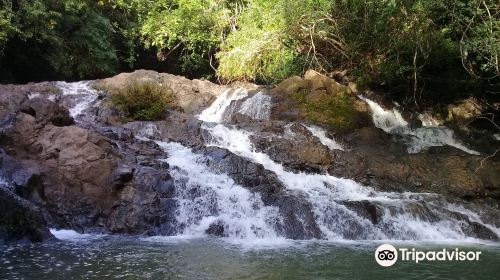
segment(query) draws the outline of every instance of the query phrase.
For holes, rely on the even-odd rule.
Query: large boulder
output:
[[[463,124],[470,121],[474,118],[480,115],[485,108],[485,106],[478,100],[472,97],[465,99],[453,104],[448,105],[448,114],[445,121],[451,122],[452,121],[457,122]]]
[[[271,130],[271,133],[267,132],[269,128],[265,131],[254,134],[250,137],[257,150],[261,151],[269,155],[276,161],[281,163],[286,167],[294,171],[315,172],[325,172],[332,163],[332,159],[329,148],[321,144],[319,140],[310,133],[303,125],[296,123],[286,127],[277,134],[274,132],[283,127],[280,123],[275,123],[276,128]]]
[[[36,97],[29,99],[23,103],[20,110],[23,112],[33,116],[37,121],[44,124],[49,123],[56,126],[67,126],[73,124],[74,122],[73,118],[70,115],[68,109],[60,106],[54,102],[45,98]]]
[[[10,190],[3,186],[0,186],[0,245],[9,243],[26,242],[40,242],[54,238],[49,231],[47,224],[42,214],[41,210],[32,203],[20,197]]]
[[[131,83],[138,82],[152,82],[168,88],[172,91],[175,97],[177,106],[184,112],[188,114],[193,114],[200,113],[206,107],[220,94],[224,91],[224,87],[207,81],[194,79],[192,80],[179,76],[147,70],[138,70],[131,73],[123,73],[113,77],[101,80],[95,82],[95,87],[110,91],[122,89]]]
[[[42,101],[35,97],[23,103],[23,110],[19,110],[8,127],[4,129],[0,143],[7,153],[23,164],[5,164],[1,168],[8,176],[20,198],[34,203],[39,206],[49,224],[54,227],[71,228],[81,232],[91,231],[148,234],[171,233],[172,229],[168,225],[174,210],[172,203],[168,201],[172,195],[171,180],[168,171],[168,165],[157,160],[165,156],[162,150],[153,142],[136,140],[127,129],[113,127],[109,128],[96,125],[99,129],[93,130],[61,122],[55,123],[63,126],[54,126],[54,119],[61,120],[68,116],[67,112],[51,101],[46,99]]]
[[[204,141],[202,136],[201,121],[194,117],[189,115],[171,111],[164,121],[159,121],[146,123],[142,122],[130,122],[122,126],[132,131],[136,135],[142,137],[150,137],[148,138],[164,141],[171,141],[181,143],[185,146],[192,147],[198,147],[203,145]]]
[[[55,100],[59,98],[61,91],[55,84],[54,82],[43,82],[39,83],[32,83],[25,85],[0,85],[0,119],[4,117],[6,114],[14,112],[18,110],[23,102],[30,98],[43,97],[53,100]]]
[[[291,121],[306,120],[326,125],[338,131],[352,131],[353,129],[371,125],[368,106],[358,99],[355,92],[348,86],[343,85],[330,78],[315,71],[310,70],[305,73],[303,78],[296,76],[290,78],[283,81],[274,87],[270,93],[272,96],[275,104],[272,109],[271,115],[274,120],[287,120]]]
[[[23,198],[22,195],[34,191],[39,185],[39,177],[40,175],[38,167],[35,162],[20,162],[9,156],[4,151],[0,149],[0,244],[16,242],[38,242],[50,239],[52,236],[49,231],[41,210],[31,202]]]

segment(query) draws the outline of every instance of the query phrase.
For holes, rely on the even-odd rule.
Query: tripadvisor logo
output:
[[[394,265],[398,260],[403,261],[409,261],[417,263],[417,264],[422,261],[479,261],[481,253],[480,251],[463,251],[456,248],[451,250],[447,249],[443,249],[438,251],[423,251],[415,249],[401,248],[397,249],[393,246],[389,244],[383,244],[378,247],[375,252],[375,259],[378,264],[382,266],[387,267]]]
[[[375,252],[375,259],[379,265],[386,267],[394,265],[397,261],[398,253],[395,247],[389,244],[383,244],[378,247]]]

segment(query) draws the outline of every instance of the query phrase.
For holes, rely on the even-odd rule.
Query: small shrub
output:
[[[124,88],[116,91],[112,96],[112,103],[118,110],[124,114],[125,118],[135,120],[144,121],[161,119],[164,115],[165,109],[168,105],[172,105],[174,101],[174,97],[171,89],[152,82],[139,82],[135,81],[130,83]]]

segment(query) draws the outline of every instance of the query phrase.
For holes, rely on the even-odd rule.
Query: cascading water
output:
[[[49,231],[60,241],[29,244],[0,245],[0,279],[101,279],[105,278],[262,279],[285,279],[416,278],[426,275],[437,279],[453,277],[491,279],[498,278],[498,261],[500,254],[498,243],[484,242],[494,234],[500,236],[499,228],[482,222],[482,218],[499,226],[497,204],[484,203],[453,202],[433,194],[398,193],[380,192],[352,181],[323,174],[293,173],[274,160],[276,154],[257,152],[267,140],[276,141],[287,149],[292,144],[316,137],[308,147],[321,144],[331,149],[343,148],[323,129],[303,124],[269,120],[270,98],[266,94],[229,89],[198,117],[203,121],[200,134],[200,123],[186,115],[170,115],[168,121],[150,122],[135,122],[122,126],[114,126],[100,122],[102,116],[95,106],[99,103],[99,94],[86,83],[58,83],[64,94],[30,96],[50,98],[69,109],[79,125],[100,133],[125,156],[142,162],[135,165],[134,179],[156,167],[167,172],[167,163],[157,164],[154,160],[167,161],[169,178],[157,185],[151,179],[151,186],[162,190],[149,193],[150,185],[128,185],[112,195],[125,196],[117,208],[134,228],[137,220],[126,214],[121,205],[137,198],[134,188],[143,186],[155,202],[151,209],[139,199],[138,210],[150,210],[144,218],[155,223],[148,233],[158,233],[156,226],[176,236],[144,236],[84,234],[62,229]],[[390,243],[400,248],[411,247],[418,252],[447,250],[452,253],[465,249],[482,253],[479,261],[426,261],[417,264],[399,259],[395,267],[382,269],[375,263],[373,251],[382,243]],[[306,239],[311,237],[289,236],[288,232],[308,223],[307,219],[316,223],[321,234],[312,236],[333,241],[293,241],[285,238]],[[0,189],[15,199],[18,195],[10,176],[3,177],[0,169]],[[300,216],[290,224],[290,217],[300,211],[314,214]],[[197,148],[192,149],[178,143],[165,141],[170,137]],[[425,242],[399,242],[392,239],[420,240]],[[256,179],[239,176],[248,171]],[[74,225],[74,229],[89,231],[95,230]],[[194,130],[196,140],[186,139]],[[430,119],[424,125],[437,126]],[[225,238],[210,238],[207,234],[221,236]],[[261,185],[252,185],[259,180],[266,181]],[[202,145],[226,148],[233,154],[221,149]],[[333,155],[350,153],[336,151]],[[92,215],[102,224],[101,217]],[[106,220],[113,224],[117,219]]]
[[[206,159],[199,155],[192,153],[190,149],[176,143],[158,142],[157,143],[169,154],[167,161],[172,168],[171,175],[175,180],[176,186],[176,194],[178,207],[176,211],[176,218],[179,234],[191,236],[198,236],[203,235],[208,231],[217,231],[217,234],[236,239],[275,239],[279,238],[275,230],[276,226],[279,222],[278,208],[264,205],[259,195],[251,192],[235,183],[229,176],[222,174],[217,174],[208,169],[204,163]]]
[[[90,86],[90,82],[84,81],[80,82],[69,83],[65,82],[57,82],[57,86],[62,90],[63,94],[63,99],[66,97],[71,96],[67,101],[63,100],[63,102],[66,102],[69,109],[70,115],[78,121],[79,118],[87,108],[97,100],[99,96],[96,90],[93,90]]]
[[[453,216],[454,206],[442,201],[438,196],[429,194],[395,193],[377,192],[371,188],[362,186],[354,181],[323,174],[317,174],[295,173],[287,171],[281,164],[274,162],[267,154],[256,151],[250,139],[251,133],[247,131],[227,126],[221,123],[223,112],[234,99],[223,94],[214,103],[216,107],[210,106],[198,118],[206,123],[202,127],[211,136],[207,144],[227,149],[237,155],[241,156],[261,165],[266,169],[275,173],[284,184],[290,192],[296,192],[307,199],[313,207],[316,221],[320,228],[324,237],[331,240],[346,239],[402,239],[425,240],[463,239],[468,237],[463,221]],[[373,223],[346,207],[345,203],[368,201],[383,213],[380,221]],[[387,121],[389,126],[399,128],[404,121],[399,113],[394,113],[395,119],[377,117],[378,122]],[[477,215],[470,215],[468,220],[483,224]],[[500,232],[494,226],[486,225],[498,234]],[[219,104],[228,104],[220,107]]]
[[[250,139],[251,132],[223,124],[225,114],[234,102],[240,102],[239,108],[233,111],[258,119],[268,118],[268,105],[271,100],[262,93],[257,93],[251,98],[245,89],[229,89],[219,96],[210,107],[206,108],[198,117],[204,123],[202,127],[209,135],[206,145],[224,148],[237,155],[259,164],[277,175],[290,194],[306,199],[312,206],[315,221],[322,233],[322,237],[329,240],[362,239],[462,240],[468,238],[467,225],[456,213],[466,216],[469,222],[474,222],[482,225],[500,236],[500,230],[493,226],[483,223],[477,214],[471,211],[447,202],[436,195],[430,194],[397,193],[379,192],[348,179],[339,178],[325,174],[294,173],[286,170],[282,165],[272,160],[267,154],[256,151]],[[208,232],[214,232],[234,240],[244,240],[251,243],[264,240],[276,242],[283,239],[277,228],[283,223],[278,207],[264,205],[260,196],[235,183],[228,175],[218,173],[207,167],[206,158],[177,143],[157,141],[156,143],[165,150],[168,156],[166,160],[171,167],[171,176],[175,179],[177,208],[175,214],[176,225],[178,234],[190,236],[204,235]],[[69,106],[73,116],[81,116],[98,98],[97,92],[90,89],[87,83],[78,83],[72,84],[60,83],[64,96],[75,96],[77,100]],[[373,116],[377,125],[392,129],[400,129],[407,124],[399,113],[382,111],[387,117]],[[370,203],[380,214],[380,218],[374,222],[348,207],[354,203]],[[326,132],[317,127],[305,126],[324,145],[332,149],[343,149],[340,145],[326,136]],[[146,142],[160,133],[154,124],[146,123],[137,137]],[[294,133],[285,127],[286,137],[293,137]]]
[[[221,94],[212,104],[212,105],[205,110],[200,114],[199,118],[207,121],[208,122],[218,122],[222,120],[225,111],[231,104],[231,102],[245,98],[248,94],[246,90],[242,88],[236,89],[228,89]]]
[[[399,111],[395,107],[391,110],[385,110],[377,103],[367,98],[360,96],[360,98],[366,102],[372,111],[372,115],[375,126],[389,133],[403,136],[407,141],[409,153],[417,153],[430,147],[448,145],[466,152],[470,154],[479,155],[479,153],[465,146],[465,145],[455,138],[454,133],[451,129],[443,126],[439,126],[436,121],[422,115],[418,117],[423,121],[424,126],[419,128],[413,129],[409,126],[408,122],[404,119]]]
[[[271,97],[262,93],[263,92],[258,92],[253,96],[245,100],[241,105],[241,107],[238,112],[242,114],[246,115],[254,119],[260,120],[264,120],[268,119],[270,114],[272,105],[271,101],[272,101]]]
[[[312,134],[314,136],[318,138],[322,144],[328,147],[329,149],[334,150],[344,150],[343,147],[332,138],[330,138],[326,135],[326,131],[324,130],[319,127],[311,125],[304,125]]]
[[[442,125],[442,121],[437,120],[432,117],[433,116],[428,113],[422,113],[424,114],[419,114],[418,117],[421,122],[423,127],[438,127]]]

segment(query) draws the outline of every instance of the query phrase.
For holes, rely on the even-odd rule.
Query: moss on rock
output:
[[[305,119],[317,123],[327,125],[334,129],[341,131],[351,130],[365,125],[369,120],[368,109],[360,105],[359,100],[350,88],[341,84],[330,78],[309,69],[303,78],[296,76],[289,78],[276,86],[276,91],[282,94],[287,94],[293,101],[293,106],[297,108],[301,112],[300,116]]]

